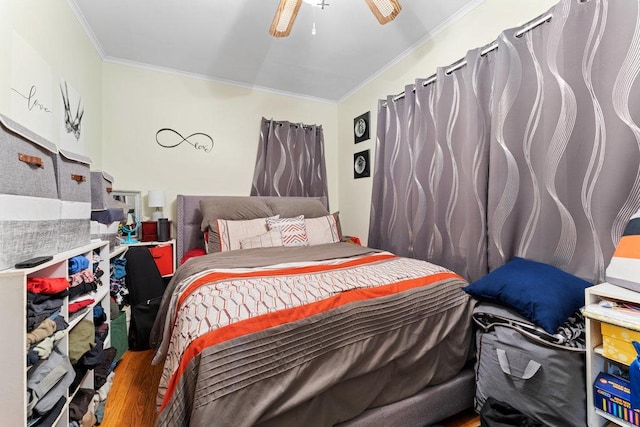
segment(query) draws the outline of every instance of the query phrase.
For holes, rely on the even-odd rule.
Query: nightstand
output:
[[[176,260],[176,239],[171,239],[164,242],[155,241],[141,242],[123,245],[123,247],[134,246],[145,246],[149,248],[160,273],[165,279],[173,276],[177,267]]]

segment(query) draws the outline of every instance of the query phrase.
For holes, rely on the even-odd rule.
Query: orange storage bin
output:
[[[163,245],[149,248],[152,255],[160,273],[162,276],[173,275],[173,259],[172,261],[173,254],[172,245]]]

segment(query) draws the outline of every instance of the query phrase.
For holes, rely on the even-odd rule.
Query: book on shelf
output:
[[[606,304],[606,300],[605,303],[588,304],[583,311],[583,316],[593,319],[609,323],[614,323],[629,329],[640,331],[640,311],[619,305]]]

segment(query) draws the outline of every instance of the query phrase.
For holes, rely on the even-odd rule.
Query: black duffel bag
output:
[[[492,397],[488,397],[481,409],[480,414],[481,427],[511,427],[515,426],[520,427],[543,427],[543,424],[523,414],[519,411],[508,404],[500,401]]]
[[[138,351],[150,349],[149,338],[151,331],[161,303],[162,297],[158,297],[138,304],[132,308],[130,326],[128,339],[129,349]]]

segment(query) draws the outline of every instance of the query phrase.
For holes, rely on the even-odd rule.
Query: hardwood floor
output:
[[[471,408],[461,413],[440,423],[445,427],[477,427],[480,425],[479,416]]]
[[[153,350],[146,351],[126,351],[116,367],[114,381],[106,402],[104,416],[101,427],[138,426],[136,427],[154,426],[157,416],[155,402],[156,392],[162,371],[162,366],[152,366],[151,362],[153,355]]]
[[[152,349],[147,351],[127,351],[123,356],[115,369],[115,378],[106,403],[104,417],[100,427],[119,427],[123,426],[150,427],[154,426],[157,418],[155,402],[156,392],[162,371],[162,366],[151,366],[153,353]],[[440,423],[443,427],[479,427],[479,417],[471,409]]]

